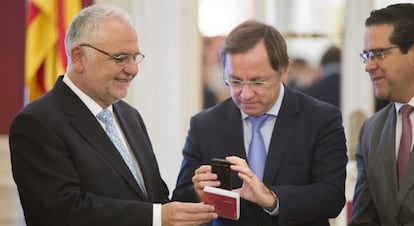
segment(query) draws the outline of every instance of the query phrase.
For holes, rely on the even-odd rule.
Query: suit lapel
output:
[[[150,189],[151,179],[152,175],[150,171],[153,167],[151,165],[151,156],[147,156],[150,152],[144,150],[152,150],[151,146],[146,139],[145,129],[140,126],[142,125],[137,119],[137,115],[129,115],[120,107],[114,104],[114,111],[117,116],[118,120],[131,149],[134,154],[140,168],[144,182],[147,191],[147,195],[150,196],[152,189]],[[134,179],[134,181],[141,195],[145,197],[145,194],[141,190]]]
[[[278,175],[281,164],[288,149],[289,140],[290,140],[296,128],[299,121],[298,119],[300,110],[300,106],[298,101],[290,89],[285,86],[285,94],[278,116],[277,116],[271,139],[265,167],[264,177],[263,181],[267,184],[271,184]]]
[[[99,152],[103,155],[110,165],[112,165],[120,174],[134,190],[139,191],[137,183],[131,173],[128,167],[124,161],[116,148],[103,129],[98,122],[92,124],[93,118],[85,120],[85,117],[81,115],[73,116],[73,125],[84,138]]]
[[[131,187],[135,191],[142,195],[138,185],[125,162],[123,160],[118,151],[109,138],[95,117],[84,104],[62,81],[62,76],[57,82],[55,87],[57,99],[62,103],[67,103],[61,106],[64,111],[71,119],[72,124],[75,130],[92,146],[107,160],[108,164],[112,165],[127,182]]]
[[[224,109],[221,120],[221,124],[223,129],[217,132],[221,133],[220,137],[225,137],[224,142],[224,156],[228,156],[232,155],[240,157],[247,160],[246,149],[245,149],[243,133],[243,124],[240,111],[230,98],[228,101],[227,107]],[[233,112],[230,115],[229,112]]]
[[[379,178],[384,178],[384,186],[388,186],[394,197],[395,197],[398,191],[398,186],[396,166],[395,147],[395,127],[396,117],[394,109],[392,105],[385,120],[383,127],[378,127],[382,129],[381,133],[381,137],[378,143],[378,150],[374,153],[378,153],[377,157],[381,159],[382,163],[381,171],[378,169],[370,169],[374,172],[382,172]]]
[[[395,143],[396,143],[395,132],[397,116],[394,107],[393,103],[390,107],[382,132],[381,139],[378,146],[378,156],[382,158],[382,162],[383,166],[382,168],[384,176],[380,175],[381,178],[384,178],[384,182],[383,186],[389,186],[390,188],[392,197],[396,197],[397,214],[399,212],[403,204],[406,200],[406,197],[410,191],[414,184],[414,174],[407,174],[402,185],[398,191],[398,184],[396,160]],[[407,171],[414,171],[414,158],[410,156]],[[376,170],[372,169],[374,172]]]

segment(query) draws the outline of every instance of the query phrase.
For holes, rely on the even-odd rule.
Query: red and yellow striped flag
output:
[[[25,67],[25,82],[29,92],[29,100],[32,101],[52,88],[57,76],[64,73],[67,61],[64,46],[65,31],[71,20],[81,9],[81,0],[29,0],[28,11],[28,20],[26,38]]]

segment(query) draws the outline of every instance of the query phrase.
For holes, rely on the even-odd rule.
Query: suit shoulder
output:
[[[48,115],[53,111],[58,109],[57,107],[59,104],[52,92],[49,92],[35,100],[29,103],[19,111],[17,115],[22,114],[26,112],[29,112],[42,115],[42,114],[46,114]]]
[[[122,100],[117,101],[115,104],[112,105],[116,108],[122,109],[128,111],[137,111],[137,109],[133,106],[126,102]]]
[[[366,128],[375,128],[384,124],[388,117],[390,117],[390,113],[391,114],[395,112],[394,105],[393,103],[388,104],[388,105],[377,112],[375,113],[370,117],[365,120],[364,124]]]
[[[311,96],[298,90],[291,89],[287,89],[288,91],[286,92],[287,98],[286,96],[287,101],[291,101],[298,104],[298,108],[304,109],[305,111],[318,112],[321,114],[330,113],[328,114],[336,113],[340,113],[340,109],[337,107],[331,104]]]
[[[235,111],[235,112],[239,111],[238,107],[235,105],[231,98],[228,98],[222,102],[217,104],[214,106],[206,109],[198,113],[193,116],[195,118],[204,118],[219,117],[223,117],[229,113],[230,112]]]
[[[121,115],[128,118],[135,117],[137,117],[142,124],[144,123],[141,115],[137,109],[133,106],[126,102],[122,100],[119,100],[119,101],[114,104],[113,103],[114,111],[116,112],[120,115]]]

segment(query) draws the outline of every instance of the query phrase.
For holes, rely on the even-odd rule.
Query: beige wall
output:
[[[24,222],[15,183],[14,182],[11,175],[10,154],[8,144],[8,136],[4,135],[0,135],[0,226],[17,226],[24,225]]]

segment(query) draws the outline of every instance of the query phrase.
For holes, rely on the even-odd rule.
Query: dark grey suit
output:
[[[226,225],[249,226],[255,225],[268,226],[272,225],[283,226],[287,225],[304,226],[316,225],[321,226],[329,225],[328,218],[336,217],[344,206],[345,200],[344,188],[346,174],[345,169],[347,161],[345,138],[340,111],[331,105],[302,94],[285,87],[285,94],[273,132],[266,162],[263,182],[276,193],[280,202],[280,215],[275,217],[270,216],[260,207],[245,200],[241,200],[241,220],[235,221],[220,218],[214,221],[214,225]],[[230,98],[221,103],[192,117],[188,134],[183,152],[184,157],[176,188],[173,194],[173,199],[185,201],[196,201],[196,196],[193,188],[191,179],[194,174],[195,169],[204,164],[209,164],[211,158],[217,157],[222,158],[233,155],[246,159],[246,152],[243,137],[243,129],[240,111]],[[241,188],[242,181],[234,174],[232,181],[233,188]]]
[[[19,113],[11,125],[10,134],[10,145],[13,175],[17,185],[27,224],[33,226],[97,225],[101,226],[126,225],[152,225],[153,203],[164,203],[168,201],[168,190],[160,175],[158,167],[144,123],[137,110],[124,102],[120,101],[113,105],[114,111],[118,118],[121,127],[140,165],[147,190],[149,196],[145,196],[138,186],[127,166],[95,117],[77,96],[62,81],[61,76],[51,91],[26,107]]]
[[[356,155],[358,175],[353,202],[353,207],[352,218],[350,225],[354,226],[359,225],[373,225],[392,226],[399,225],[414,226],[414,159],[411,152],[406,177],[399,191],[398,186],[396,163],[395,138],[396,116],[394,102],[377,113],[365,122],[360,131]]]

